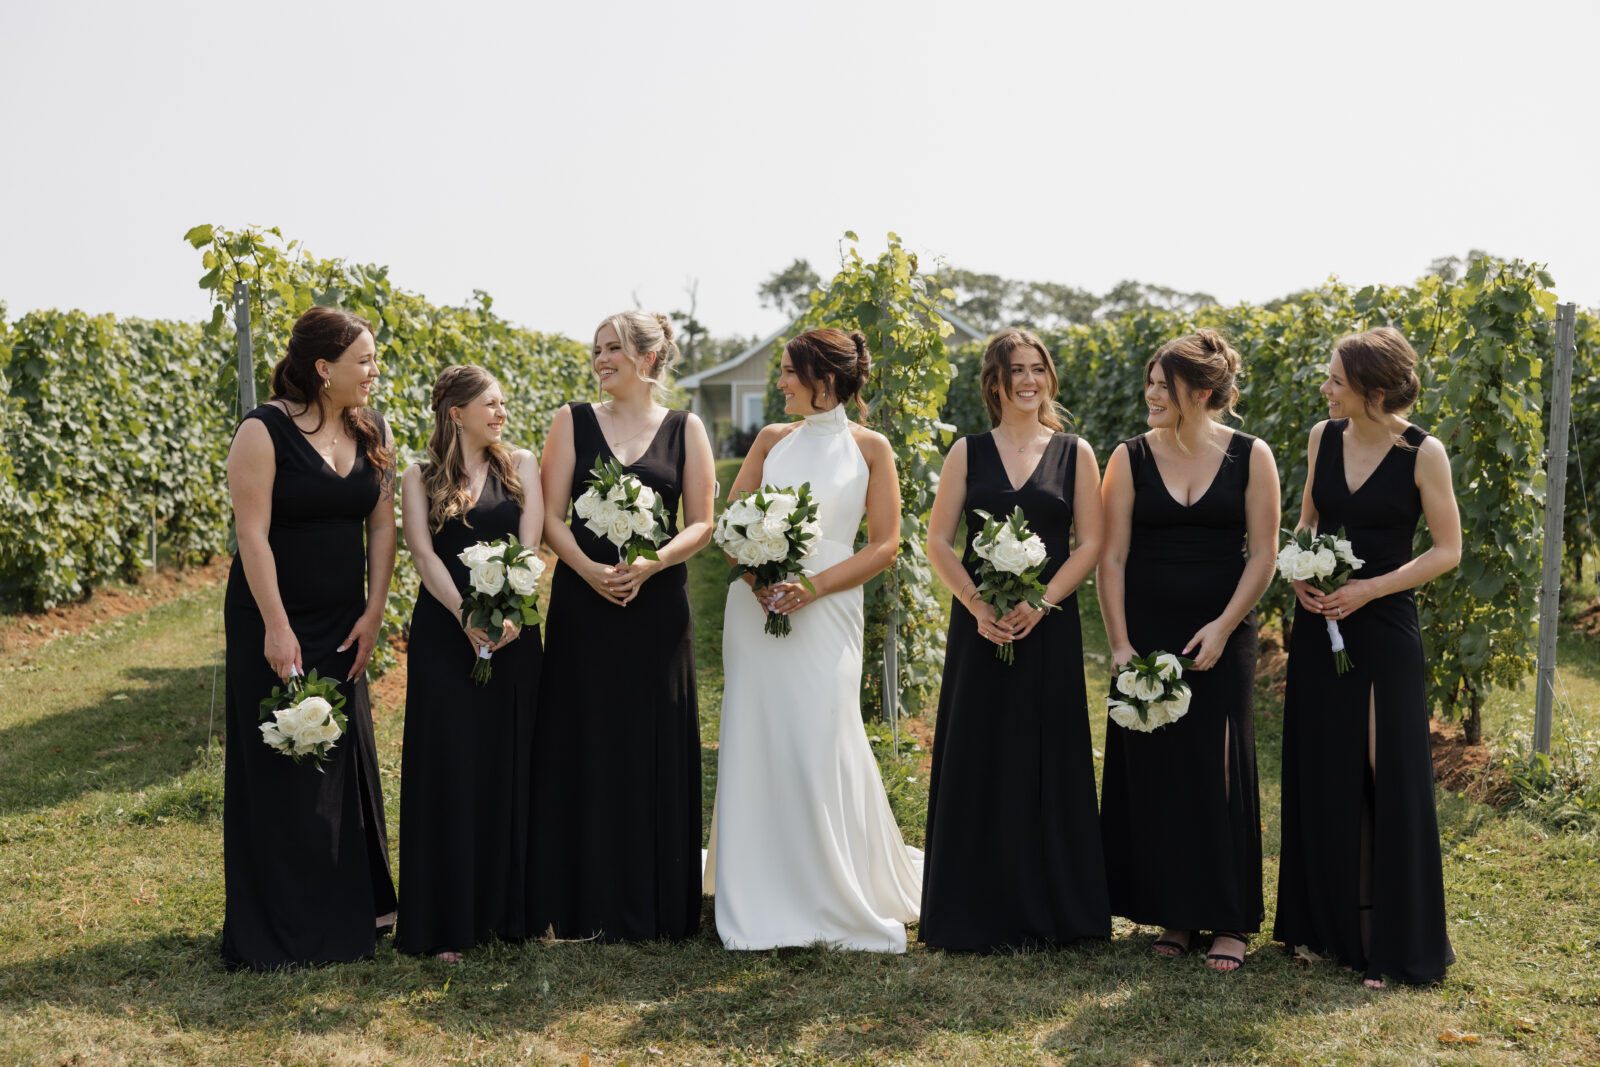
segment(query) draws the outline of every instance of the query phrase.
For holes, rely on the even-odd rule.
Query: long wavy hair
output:
[[[375,335],[371,324],[363,318],[343,309],[314,305],[294,322],[285,354],[273,368],[270,381],[271,397],[299,407],[298,414],[314,409],[319,411],[319,423],[306,435],[318,432],[322,427],[326,417],[318,400],[324,386],[315,366],[318,360],[336,361],[364,332]],[[393,451],[386,444],[375,418],[362,408],[345,408],[342,417],[345,428],[372,466],[383,475],[392,475],[395,463]]]
[[[432,405],[435,421],[427,446],[428,462],[423,472],[423,484],[429,501],[428,518],[430,531],[436,533],[452,518],[459,517],[470,528],[467,515],[473,505],[460,434],[449,412],[452,407],[466,407],[497,382],[482,366],[470,365],[449,365],[437,376],[432,393]],[[490,468],[520,509],[524,506],[524,492],[509,450],[499,442],[490,442],[486,449]]]
[[[992,426],[999,426],[1002,415],[1000,394],[1012,395],[1010,360],[1012,353],[1022,348],[1030,349],[1039,355],[1045,367],[1048,386],[1047,402],[1041,403],[1037,411],[1038,421],[1047,428],[1059,432],[1064,429],[1063,413],[1069,415],[1055,399],[1059,390],[1059,380],[1053,359],[1041,339],[1031,331],[1011,327],[994,336],[988,344],[981,364],[980,385],[983,400]]]

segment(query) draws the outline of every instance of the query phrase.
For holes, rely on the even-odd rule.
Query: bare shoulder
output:
[[[946,461],[947,463],[953,460],[965,460],[965,454],[967,450],[966,442],[967,438],[964,436],[957,439],[952,445],[946,455]]]
[[[753,446],[768,450],[781,440],[797,430],[804,423],[800,422],[768,424],[759,431]]]
[[[253,459],[273,456],[274,450],[271,434],[261,420],[247,418],[240,422],[236,430],[230,449],[230,454]]]
[[[1252,464],[1258,464],[1262,462],[1273,463],[1274,457],[1270,446],[1263,438],[1255,437],[1252,443],[1251,450]]]
[[[1321,420],[1314,425],[1309,432],[1308,441],[1308,446],[1315,449],[1319,444],[1329,420]]]
[[[1097,463],[1097,455],[1093,445],[1085,438],[1080,435],[1077,438],[1077,444],[1076,449],[1080,459],[1087,458],[1089,461]]]
[[[401,484],[403,492],[419,488],[422,484],[425,464],[416,463],[407,467],[401,475]]]
[[[893,457],[892,447],[885,436],[857,423],[851,422],[849,428],[853,438],[865,457],[870,460],[876,457]]]

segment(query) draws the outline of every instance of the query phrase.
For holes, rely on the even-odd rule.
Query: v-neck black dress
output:
[[[1102,804],[1102,826],[1112,911],[1138,923],[1178,929],[1257,932],[1264,914],[1260,819],[1254,735],[1253,686],[1259,647],[1254,609],[1231,633],[1219,661],[1207,671],[1186,671],[1192,701],[1185,717],[1148,733],[1128,730],[1107,718]],[[1189,506],[1181,505],[1168,490],[1144,434],[1125,442],[1135,492],[1130,543],[1124,570],[1125,612],[1129,642],[1141,656],[1158,650],[1180,655],[1195,633],[1223,613],[1243,574],[1247,541],[1246,500],[1253,437],[1235,431],[1213,483]]]
[[[258,704],[280,682],[264,657],[265,625],[237,555],[230,570],[224,605],[227,670],[224,833],[225,907],[222,954],[227,965],[263,970],[320,962],[346,961],[374,955],[376,919],[396,908],[366,678],[340,684],[348,727],[320,772],[315,761],[295,762],[263,743]],[[269,535],[281,600],[300,646],[305,670],[342,681],[354,662],[356,647],[336,651],[366,607],[367,593],[365,520],[378,503],[383,477],[360,452],[349,474],[339,477],[280,408],[267,403],[246,415],[266,426],[276,454]]]
[[[400,951],[419,954],[464,950],[492,938],[515,940],[527,935],[525,919],[532,734],[542,656],[539,627],[525,627],[518,638],[492,655],[492,678],[482,687],[469,679],[475,656],[458,620],[424,587],[419,590],[410,625],[402,776],[400,838],[401,892],[395,945]],[[492,471],[467,516],[451,518],[432,537],[432,547],[460,591],[469,587],[469,570],[457,557],[469,545],[517,535],[522,510]]]
[[[1282,845],[1274,938],[1292,949],[1300,944],[1376,977],[1416,983],[1437,981],[1455,958],[1447,933],[1440,844],[1436,817],[1423,651],[1414,594],[1410,589],[1371,601],[1338,623],[1352,664],[1349,672],[1336,674],[1325,618],[1296,609],[1290,640],[1284,715]],[[1391,572],[1409,561],[1422,506],[1414,475],[1417,450],[1428,435],[1414,426],[1405,431],[1406,448],[1392,447],[1365,482],[1351,494],[1345,475],[1343,437],[1349,420],[1335,420],[1324,426],[1312,487],[1320,534],[1344,529],[1362,566],[1355,577],[1368,578]],[[1361,933],[1361,828],[1365,811],[1372,820],[1370,955],[1363,951]],[[1369,774],[1367,753],[1369,701],[1375,702],[1376,774]]]
[[[529,929],[536,936],[552,926],[557,937],[620,941],[686,938],[697,932],[701,907],[701,758],[693,654],[693,632],[683,563],[668,567],[649,577],[631,603],[621,607],[600,596],[572,568],[556,564],[547,621],[542,683],[535,728]],[[684,472],[686,411],[669,411],[643,456],[623,469],[660,494],[674,536]],[[585,492],[596,458],[613,458],[590,404],[571,404],[575,461],[570,500]],[[616,562],[616,546],[590,532],[574,513],[568,523],[581,551],[595,561]]]
[[[1014,663],[1008,666],[995,656],[996,646],[979,636],[973,614],[952,602],[934,746],[926,838],[920,937],[930,947],[991,952],[1063,943],[1086,937],[1110,937],[1111,925],[1097,814],[1091,740],[1087,714],[1080,621],[1074,592],[1014,646]],[[1019,505],[1049,554],[1040,580],[1047,583],[1070,553],[1078,438],[1061,432],[1053,436],[1032,475],[1019,489],[1013,489],[991,434],[968,436],[965,516],[969,536],[964,565],[974,578],[979,561],[970,545],[984,526],[977,509],[1003,520]]]

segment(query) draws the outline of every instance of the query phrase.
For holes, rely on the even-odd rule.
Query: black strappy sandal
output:
[[[1161,938],[1155,941],[1152,946],[1155,955],[1161,958],[1177,958],[1188,954],[1193,948],[1197,935],[1197,931],[1189,930],[1187,942],[1174,941],[1169,938]],[[1158,951],[1161,947],[1168,947],[1176,950],[1170,953]]]
[[[1213,949],[1217,938],[1229,938],[1239,941],[1246,948],[1237,956],[1228,953],[1216,952],[1209,952],[1206,957],[1208,968],[1218,973],[1232,973],[1243,968],[1248,951],[1249,937],[1236,931],[1213,931]],[[1233,962],[1236,966],[1232,968],[1219,968],[1211,966],[1210,960],[1224,960]]]

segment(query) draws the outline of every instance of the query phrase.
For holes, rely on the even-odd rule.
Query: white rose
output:
[[[540,574],[529,566],[517,566],[510,569],[506,579],[513,592],[522,597],[533,595],[536,590]]]
[[[789,523],[784,517],[772,515],[770,512],[759,525],[759,537],[764,539],[785,538],[789,529]]]
[[[618,504],[625,501],[627,493],[625,480],[617,483],[609,488],[605,496],[605,501],[609,503]]]
[[[495,550],[484,544],[479,543],[470,546],[458,554],[458,559],[470,569],[477,566],[495,554]]]
[[[1315,572],[1318,577],[1326,577],[1332,574],[1338,567],[1338,561],[1334,552],[1324,547],[1317,549],[1313,556],[1314,560]]]
[[[606,536],[615,545],[620,547],[626,544],[633,535],[632,522],[628,513],[619,509],[613,509],[607,520],[607,529]]]
[[[1125,696],[1135,696],[1135,684],[1138,678],[1137,672],[1131,670],[1127,670],[1118,674],[1116,681],[1116,689]]]
[[[1168,680],[1181,677],[1183,672],[1178,657],[1170,653],[1162,653],[1157,656],[1156,663],[1160,677],[1164,680]]]
[[[1048,558],[1047,548],[1041,538],[1037,536],[1031,536],[1020,544],[1025,553],[1029,568],[1037,567],[1045,563]]]
[[[656,495],[653,489],[641,483],[636,500],[636,506],[648,513],[654,507],[656,500]]]
[[[308,723],[294,737],[295,745],[299,748],[311,748],[321,744],[336,741],[343,733],[331,717],[324,721]]]
[[[470,582],[474,590],[480,594],[492,596],[500,592],[506,579],[506,568],[503,562],[496,560],[488,560],[473,568],[470,573]]]
[[[1172,721],[1168,713],[1168,707],[1166,702],[1153,702],[1146,705],[1146,718],[1142,728],[1146,731],[1151,731]]]
[[[601,498],[594,488],[590,488],[579,497],[574,505],[574,510],[580,519],[590,519],[601,504]]]
[[[275,709],[274,716],[279,732],[291,740],[311,719],[309,709],[304,709],[303,702],[285,708]]]
[[[1346,562],[1352,562],[1355,558],[1351,542],[1347,539],[1335,539],[1333,551],[1340,559]]]
[[[1191,691],[1187,686],[1183,686],[1168,700],[1163,702],[1169,721],[1175,721],[1184,716],[1189,708],[1191,697]]]
[[[764,548],[758,542],[746,539],[731,549],[729,554],[741,565],[747,567],[753,567],[767,561]]]
[[[716,542],[729,556],[736,556],[738,547],[747,540],[739,530],[730,526],[716,532],[715,537]]]
[[[996,568],[1009,574],[1020,574],[1029,569],[1030,565],[1027,551],[1024,544],[1003,534],[996,542],[989,558]]]
[[[994,543],[991,541],[986,541],[980,538],[974,541],[973,546],[973,553],[982,559],[992,561]]]
[[[651,534],[657,525],[654,515],[648,510],[634,511],[630,517],[631,533],[642,537]]]
[[[1316,576],[1315,558],[1313,553],[1303,551],[1297,553],[1288,575],[1292,580],[1301,581],[1309,581]]]
[[[785,493],[781,494],[774,494],[767,497],[767,507],[765,513],[769,519],[781,519],[785,518],[794,512],[798,506],[798,499],[795,495]]]
[[[1165,692],[1165,686],[1161,680],[1144,675],[1140,675],[1135,678],[1133,696],[1137,699],[1147,702],[1155,701],[1161,698]]]
[[[1125,728],[1134,729],[1142,728],[1137,711],[1133,706],[1124,702],[1108,698],[1108,711],[1111,718],[1116,724]]]
[[[782,533],[775,535],[766,530],[764,524],[751,529],[748,542],[758,547],[762,554],[762,562],[775,562],[784,558],[788,552],[788,540]]]
[[[743,527],[754,521],[759,520],[762,516],[761,512],[748,497],[731,504],[725,513],[730,523]]]
[[[273,748],[281,752],[287,751],[290,745],[290,738],[283,734],[275,720],[260,724],[260,730],[266,743]]]

